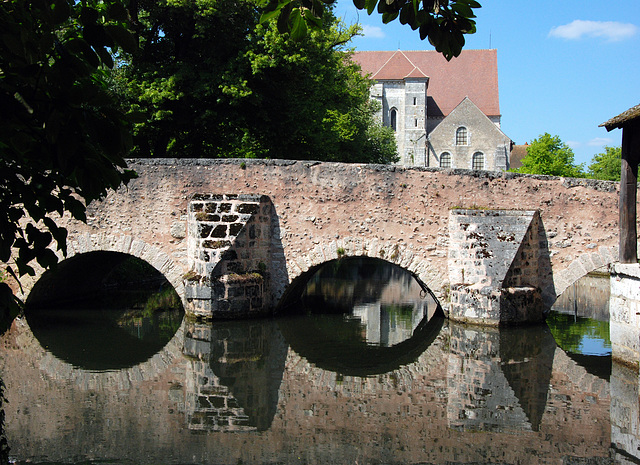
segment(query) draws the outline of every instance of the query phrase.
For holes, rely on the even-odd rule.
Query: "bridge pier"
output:
[[[271,230],[272,211],[273,207],[268,197],[259,195],[207,194],[195,194],[189,203],[187,220],[189,272],[184,277],[186,312],[192,316],[207,318],[236,318],[256,316],[269,312],[274,304],[271,293],[271,278],[270,267],[272,263]]]
[[[450,211],[449,224],[450,237],[448,262],[450,283],[449,304],[449,318],[458,321],[493,326],[542,322],[547,310],[541,290],[547,289],[552,278],[550,261],[546,238],[539,213],[535,211],[454,209]]]

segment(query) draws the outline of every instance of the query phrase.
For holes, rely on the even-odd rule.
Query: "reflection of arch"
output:
[[[303,326],[290,323],[296,320],[284,319],[279,321],[279,326],[287,342],[294,351],[316,367],[343,375],[365,377],[377,374],[385,374],[412,363],[436,340],[444,324],[444,318],[441,313],[426,321],[426,317],[415,330],[411,338],[391,347],[382,347],[366,345],[357,347],[347,343],[337,343],[325,347],[321,354],[312,351],[318,346],[317,340],[324,340],[326,335],[317,331],[315,326],[311,324]]]
[[[164,275],[184,302],[185,291],[182,277],[186,271],[173,261],[167,254],[156,247],[148,244],[141,240],[128,236],[122,235],[118,236],[103,234],[87,234],[67,242],[68,251],[66,259],[70,258],[78,254],[96,251],[117,252],[131,255],[147,262]],[[34,278],[24,283],[25,292],[21,297],[25,299],[44,271],[41,268]]]
[[[380,258],[396,265],[412,273],[418,282],[433,291],[437,300],[444,301],[444,286],[448,281],[448,271],[446,266],[439,266],[430,262],[417,259],[413,250],[406,244],[395,242],[386,242],[375,239],[348,238],[318,244],[314,249],[308,251],[302,256],[287,255],[286,267],[289,278],[289,285],[276,290],[276,302],[283,303],[287,297],[300,290],[297,286],[304,286],[306,279],[311,276],[325,263],[343,256],[350,257],[361,257]]]
[[[72,382],[75,386],[86,389],[109,388],[116,390],[128,389],[131,385],[145,381],[155,379],[158,373],[163,371],[174,362],[183,358],[182,349],[184,342],[184,320],[169,342],[158,352],[146,361],[130,368],[114,371],[107,371],[99,372],[81,369],[57,358],[43,348],[33,334],[24,317],[14,320],[14,327],[17,331],[15,339],[19,345],[19,349],[25,353],[30,355],[43,372],[51,379],[63,379]]]

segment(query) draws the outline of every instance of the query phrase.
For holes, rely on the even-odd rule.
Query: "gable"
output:
[[[402,51],[400,56],[398,51],[366,51],[354,52],[352,59],[360,65],[364,73],[377,80],[404,80],[408,75],[408,67],[412,65],[429,79],[427,113],[429,117],[440,117],[449,115],[465,97],[469,97],[486,116],[500,116],[497,63],[497,50],[463,50],[460,55],[449,62],[438,52],[429,50],[417,51]],[[406,61],[403,66],[395,66],[403,61],[403,56]]]
[[[407,57],[402,51],[395,51],[389,58],[376,72],[372,74],[372,79],[379,80],[401,80],[407,78],[426,78],[427,76],[414,64]]]
[[[480,131],[489,136],[503,139],[510,140],[478,107],[469,97],[465,97],[452,111],[449,115],[444,118],[440,124],[437,125],[431,133],[430,137],[436,138],[445,137],[454,137],[444,132],[451,132],[451,128],[455,128],[463,126],[470,130],[476,131]]]

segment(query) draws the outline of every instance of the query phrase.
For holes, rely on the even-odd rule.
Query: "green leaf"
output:
[[[287,2],[281,10],[280,16],[278,17],[277,26],[279,33],[285,33],[290,31],[289,19],[293,9],[293,5],[291,2]]]
[[[52,19],[54,24],[57,25],[64,23],[70,17],[71,11],[69,4],[66,0],[59,0],[54,2],[52,6]]]
[[[401,24],[408,24],[413,25],[416,21],[416,17],[415,8],[413,2],[409,2],[404,5],[401,10],[400,15],[400,20]]]
[[[98,11],[88,6],[85,6],[81,8],[80,20],[82,25],[86,27],[87,26],[96,25],[99,18],[99,14]]]
[[[281,8],[277,8],[277,9],[269,11],[266,11],[261,14],[259,22],[262,23],[268,22],[277,17],[281,14],[280,13]]]
[[[128,11],[120,1],[112,1],[108,6],[108,12],[110,17],[115,20],[120,21],[127,21],[129,17]]]
[[[370,16],[376,8],[376,6],[378,2],[378,0],[365,0],[366,4],[367,12]],[[383,1],[385,0],[381,0]]]
[[[385,12],[382,16],[382,21],[384,24],[388,24],[390,22],[394,20],[399,16],[399,12]]]
[[[456,2],[451,7],[454,11],[467,18],[470,18],[475,16],[473,12],[469,6],[465,4],[460,2]]]
[[[126,52],[132,54],[138,52],[138,43],[135,37],[129,30],[122,26],[116,25],[106,25],[105,28],[106,33],[112,38],[115,43],[119,46]]]
[[[58,258],[54,252],[50,249],[44,249],[37,257],[37,263],[45,269],[49,269],[54,267],[58,262]]]
[[[110,53],[103,47],[99,47],[95,49],[97,53],[100,58],[100,60],[106,67],[111,68],[112,68],[114,64],[113,59]]]
[[[366,2],[365,0],[353,0],[354,5],[356,8],[360,10],[365,8]]]
[[[295,40],[300,40],[307,36],[307,23],[301,12],[299,8],[294,8],[291,13],[291,38]]]

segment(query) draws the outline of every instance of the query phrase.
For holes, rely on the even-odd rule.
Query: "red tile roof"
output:
[[[381,80],[398,80],[400,75],[402,79],[412,77],[425,78],[428,76],[408,59],[406,55],[401,51],[394,52],[383,65],[371,75],[372,79]]]
[[[401,80],[407,77],[429,76],[427,116],[446,116],[467,96],[488,116],[500,116],[499,101],[497,61],[497,50],[492,50],[464,50],[460,55],[449,62],[437,51],[361,51],[353,53],[353,59],[359,64],[365,73],[378,80]]]

